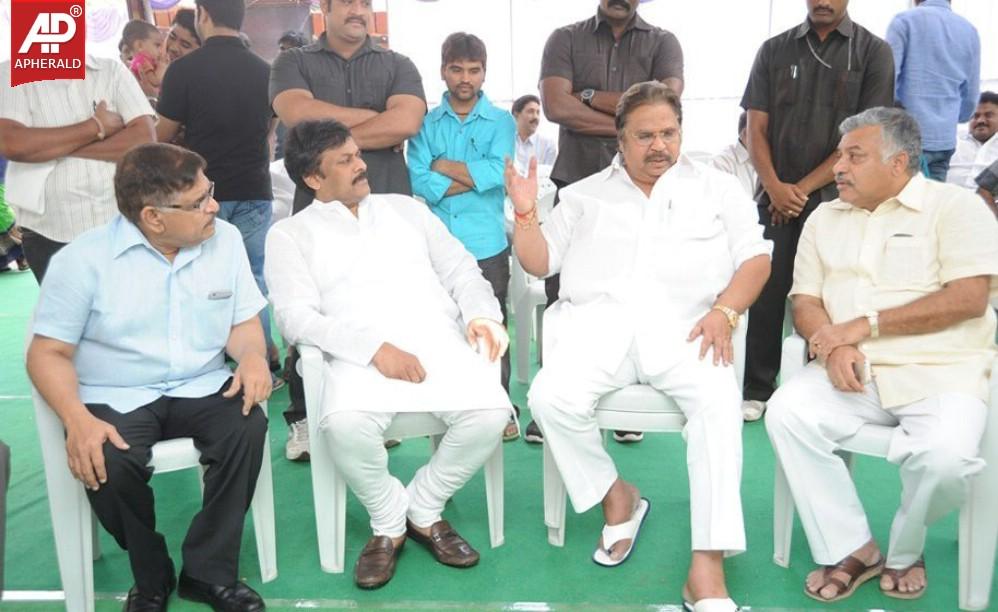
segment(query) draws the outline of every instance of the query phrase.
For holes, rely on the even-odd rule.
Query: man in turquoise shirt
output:
[[[477,260],[484,276],[491,284],[501,307],[505,325],[507,288],[509,280],[509,246],[504,226],[504,161],[514,156],[515,121],[508,112],[493,105],[481,90],[486,74],[487,53],[484,43],[475,35],[459,32],[449,36],[442,45],[441,75],[448,88],[439,105],[427,115],[417,136],[410,140],[408,166],[414,194],[422,198],[451,232]],[[509,353],[502,360],[502,385],[509,391]],[[516,427],[512,423],[505,438],[516,438]]]

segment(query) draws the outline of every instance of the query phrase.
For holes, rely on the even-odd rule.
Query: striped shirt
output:
[[[86,59],[86,78],[82,80],[41,81],[10,87],[10,61],[0,63],[0,118],[12,120],[32,128],[62,127],[81,122],[93,115],[95,102],[106,101],[109,109],[120,114],[126,124],[143,115],[153,116],[154,112],[135,79],[118,59],[93,57],[88,55]],[[45,204],[44,213],[40,214],[25,209],[16,209],[19,224],[56,242],[69,242],[83,232],[106,223],[117,213],[113,184],[115,163],[68,156],[59,159],[46,180],[44,196]]]

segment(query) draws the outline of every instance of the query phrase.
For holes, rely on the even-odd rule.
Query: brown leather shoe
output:
[[[356,585],[364,589],[376,589],[388,583],[394,575],[398,557],[404,545],[405,539],[397,548],[393,545],[392,538],[385,536],[373,536],[368,540],[357,561],[354,573]]]
[[[407,520],[407,535],[428,549],[438,562],[452,567],[467,568],[476,565],[480,558],[479,553],[453,529],[445,519],[430,525],[430,536],[425,536],[418,531],[412,523]]]

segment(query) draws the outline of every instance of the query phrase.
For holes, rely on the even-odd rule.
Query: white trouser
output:
[[[766,425],[771,441],[786,476],[816,564],[831,566],[855,551],[873,537],[846,463],[835,453],[843,442],[867,424],[895,427],[886,459],[900,466],[902,486],[901,504],[891,526],[887,560],[888,568],[900,569],[912,565],[923,552],[927,525],[961,505],[967,493],[968,478],[984,468],[984,460],[977,458],[987,415],[986,403],[966,393],[945,393],[889,410],[882,409],[875,383],[868,384],[863,394],[835,390],[824,368],[814,362],[778,388],[767,404]]]
[[[321,422],[320,429],[329,441],[334,463],[348,485],[368,512],[373,533],[395,538],[406,533],[406,517],[419,527],[427,527],[440,520],[446,502],[477,472],[501,441],[501,434],[509,418],[510,409],[503,408],[491,410],[472,410],[456,412],[433,412],[434,416],[444,422],[448,428],[429,462],[418,470],[407,488],[388,472],[388,453],[384,446],[384,433],[395,417],[395,413],[352,411],[337,411],[329,413]]]
[[[614,463],[603,446],[594,409],[601,395],[632,384],[647,384],[675,399],[687,419],[684,435],[687,443],[687,459],[690,487],[691,541],[693,550],[723,550],[730,554],[745,551],[745,539],[740,493],[742,455],[740,393],[732,367],[713,366],[711,354],[702,361],[698,359],[699,341],[677,347],[676,357],[663,372],[644,372],[634,345],[616,372],[607,372],[578,358],[559,354],[546,355],[544,365],[532,383],[528,396],[528,404],[544,435],[576,512],[584,512],[601,501],[618,476]]]

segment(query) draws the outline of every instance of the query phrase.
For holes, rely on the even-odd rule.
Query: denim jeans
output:
[[[242,235],[252,273],[261,292],[266,297],[268,293],[263,274],[264,266],[265,238],[271,222],[272,212],[272,200],[245,200],[243,201],[220,201],[217,217],[236,226]],[[269,305],[260,314],[268,351],[272,350],[273,342],[271,335]]]
[[[922,160],[923,172],[927,177],[941,182],[945,182],[948,171],[951,158],[955,149],[943,151],[922,151]]]

